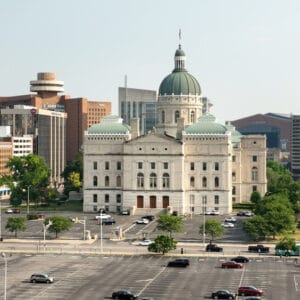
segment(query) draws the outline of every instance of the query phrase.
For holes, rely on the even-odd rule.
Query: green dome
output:
[[[159,95],[182,95],[180,94],[186,95],[190,94],[195,95],[200,95],[201,93],[201,89],[199,84],[197,80],[190,74],[187,71],[183,70],[177,71],[179,70],[174,70],[173,72],[163,79],[162,83],[160,84],[159,91]]]
[[[185,129],[185,133],[188,134],[224,134],[227,132],[227,128],[223,125],[215,122],[215,118],[213,115],[209,114],[205,114],[199,118],[197,123],[190,125]]]
[[[188,94],[197,95],[201,95],[201,89],[199,84],[195,77],[188,73],[185,67],[185,52],[181,48],[180,44],[175,53],[174,62],[175,64],[173,72],[164,78],[160,85],[159,90],[159,95],[163,96],[166,95],[190,95]]]
[[[101,123],[95,124],[91,126],[88,130],[88,134],[127,134],[130,132],[130,128],[131,127],[126,124],[122,124],[122,119],[117,116],[106,116],[102,118]]]

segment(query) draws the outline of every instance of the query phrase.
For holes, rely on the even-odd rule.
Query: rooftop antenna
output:
[[[181,46],[181,37],[182,39],[181,34],[181,29],[179,29],[179,35],[178,33],[179,39],[179,46]]]
[[[125,94],[124,109],[124,123],[127,124],[127,95],[128,97],[127,92],[127,75],[125,74],[124,82],[125,90]]]

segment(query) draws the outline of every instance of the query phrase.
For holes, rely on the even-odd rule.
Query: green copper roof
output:
[[[195,77],[188,73],[185,67],[185,52],[181,49],[181,45],[178,46],[180,47],[176,50],[174,60],[174,67],[173,72],[164,78],[160,85],[159,90],[159,95],[190,95],[188,94],[197,95],[201,95],[201,89],[199,84]]]
[[[88,129],[88,134],[128,134],[130,130],[130,126],[126,124],[122,124],[122,119],[117,116],[110,115],[112,116],[106,116],[102,118],[101,123],[93,125]]]
[[[195,95],[200,95],[201,93],[201,89],[199,84],[197,80],[190,74],[185,70],[174,70],[172,73],[165,77],[160,85],[159,90],[159,95],[173,95],[171,94],[178,95],[186,95],[190,94]]]
[[[213,115],[209,114],[205,114],[199,118],[197,123],[190,125],[185,129],[185,133],[188,134],[224,134],[227,132],[227,128],[223,125],[215,122],[215,118]]]

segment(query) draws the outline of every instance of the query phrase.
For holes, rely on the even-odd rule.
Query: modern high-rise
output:
[[[291,141],[291,171],[295,179],[300,179],[300,115],[293,115],[291,116],[292,120]]]
[[[153,128],[156,124],[156,120],[157,98],[156,91],[151,90],[139,89],[123,87],[119,87],[118,93],[119,103],[119,115],[123,120],[124,124],[130,124],[130,120],[133,118],[140,118],[140,131],[142,134],[146,133]]]
[[[37,109],[50,110],[50,111],[67,113],[66,128],[66,141],[65,155],[66,159],[64,163],[72,161],[76,156],[82,145],[84,131],[88,129],[91,125],[98,123],[102,117],[111,113],[111,102],[93,101],[81,97],[77,98],[72,98],[67,95],[58,95],[64,92],[64,82],[56,79],[55,73],[43,72],[37,74],[37,79],[30,81],[30,91],[35,93],[25,95],[5,97],[0,97],[0,109],[5,109],[12,108],[16,105],[24,105],[33,107]],[[0,125],[2,125],[0,118]]]

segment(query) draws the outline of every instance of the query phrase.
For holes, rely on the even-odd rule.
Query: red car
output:
[[[263,295],[263,291],[262,290],[257,288],[253,286],[242,286],[240,287],[239,287],[238,291],[238,295],[241,296],[259,296]]]
[[[243,264],[242,263],[238,263],[234,261],[228,261],[223,263],[222,263],[221,267],[224,268],[241,268],[239,269],[243,268]]]

